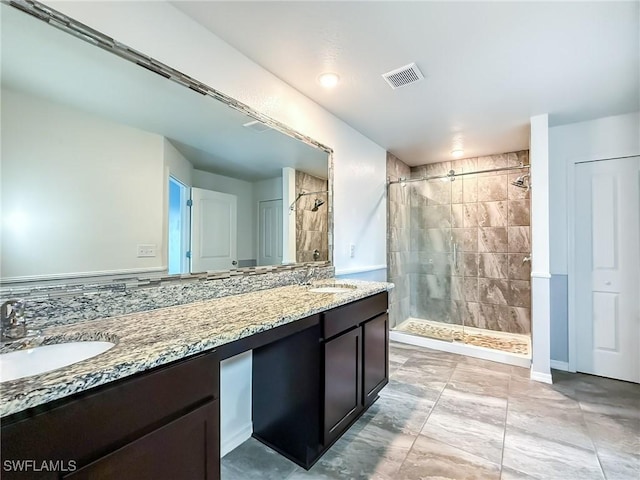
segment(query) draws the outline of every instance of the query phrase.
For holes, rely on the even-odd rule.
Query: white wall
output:
[[[240,53],[166,2],[66,2],[46,1],[48,5],[64,13],[233,97],[334,149],[334,263],[337,270],[386,266],[386,201],[385,197],[386,151],[382,148]],[[236,439],[251,423],[250,416],[235,418],[225,434]],[[355,258],[349,258],[348,247],[350,243],[357,245]],[[245,385],[250,384],[250,378],[237,378],[237,382]],[[241,398],[230,398],[227,403],[242,402]]]
[[[274,178],[254,182],[254,198],[255,202],[265,201],[281,199],[283,194],[282,187],[282,177],[279,176]]]
[[[549,129],[550,159],[550,170],[549,177],[551,201],[554,207],[551,212],[552,247],[551,252],[551,273],[567,274],[568,253],[567,212],[568,173],[572,170],[575,162],[636,155],[640,154],[640,111],[629,114],[602,118],[594,120],[553,127]]]
[[[46,3],[62,12],[235,98],[334,149],[334,235],[334,263],[337,270],[386,266],[386,223],[385,188],[386,154],[385,150],[249,59],[166,2],[100,2],[66,2],[51,1]],[[348,247],[351,242],[357,246],[354,259],[349,257]]]
[[[552,275],[553,292],[551,306],[551,358],[561,365],[567,363],[569,359],[568,297],[569,271],[569,234],[568,227],[570,198],[573,182],[574,166],[576,162],[640,155],[640,112],[601,118],[590,121],[575,123],[549,128],[549,152],[550,157],[549,188],[550,202],[553,207],[550,212],[550,271]]]
[[[532,354],[531,379],[548,383],[552,383],[550,364],[550,284],[549,262],[550,238],[549,230],[550,226],[549,215],[550,208],[548,184],[549,170],[548,114],[531,116],[530,150],[531,178],[532,189],[531,196],[531,207],[532,269],[531,274],[532,316]]]
[[[164,157],[165,165],[167,166],[169,175],[170,175],[179,181],[184,185],[188,187],[193,186],[193,175],[194,169],[192,164],[172,145],[170,141],[165,138],[164,141]]]
[[[167,268],[164,238],[164,150],[163,137],[130,127],[117,124],[69,107],[9,90],[2,89],[2,243],[1,268],[3,278],[118,271],[140,269]],[[155,258],[137,258],[137,244],[154,244],[158,250]],[[24,219],[23,223],[16,216],[20,213]]]
[[[237,252],[238,260],[256,259],[255,239],[256,235],[255,227],[256,223],[256,212],[254,207],[253,186],[251,182],[194,169],[193,178],[193,187],[211,190],[223,193],[237,195],[237,225],[238,229],[237,238]]]

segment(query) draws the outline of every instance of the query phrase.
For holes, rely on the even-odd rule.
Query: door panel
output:
[[[576,367],[578,371],[640,383],[640,357],[637,352],[640,348],[640,188],[640,157],[577,164],[576,169],[575,271],[577,340],[576,345]]]
[[[283,254],[283,243],[282,239],[283,229],[283,223],[282,212],[283,214],[282,200],[259,201],[259,226],[258,265],[277,265],[282,264]]]
[[[388,375],[388,314],[383,314],[363,324],[363,367],[364,389],[364,404],[369,405],[375,400],[380,389],[387,383]]]
[[[362,381],[361,372],[361,331],[359,327],[324,343],[325,365],[325,397],[324,420],[324,440],[325,444],[329,443],[340,434],[359,413],[362,409],[361,396]]]
[[[215,270],[227,270],[233,268],[237,265],[237,196],[196,188],[191,188],[192,197],[191,240],[191,273]]]

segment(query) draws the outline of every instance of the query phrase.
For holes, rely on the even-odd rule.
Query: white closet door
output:
[[[576,303],[577,346],[576,357],[577,371],[640,383],[640,191],[640,157],[634,157],[585,163],[576,165],[576,219],[575,223]]]
[[[196,188],[191,188],[192,205],[191,218],[191,273],[206,271],[227,270],[237,267],[237,196]]]

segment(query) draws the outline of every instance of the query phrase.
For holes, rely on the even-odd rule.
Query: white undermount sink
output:
[[[323,287],[310,288],[308,292],[317,293],[347,293],[353,291],[353,287],[343,286],[345,287],[337,286],[321,286]]]
[[[64,343],[42,346],[0,354],[0,382],[4,382],[47,372],[91,358],[105,352],[116,345],[112,342],[102,341],[79,341],[75,342]]]

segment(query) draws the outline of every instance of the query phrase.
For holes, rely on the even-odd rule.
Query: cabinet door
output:
[[[325,402],[324,411],[324,444],[328,445],[343,432],[346,427],[357,417],[363,408],[361,400],[362,395],[361,342],[361,328],[356,328],[329,341],[324,344],[324,362],[325,372],[324,381],[325,391],[324,398]]]
[[[364,403],[365,407],[369,406],[376,399],[379,392],[388,382],[388,314],[383,314],[368,321],[363,324],[363,369],[364,391]]]
[[[196,480],[219,480],[218,411],[218,400],[205,404],[205,405],[175,420],[68,475],[63,478],[74,480],[93,480],[97,479],[112,480],[138,480],[142,479],[167,480],[185,479]]]

